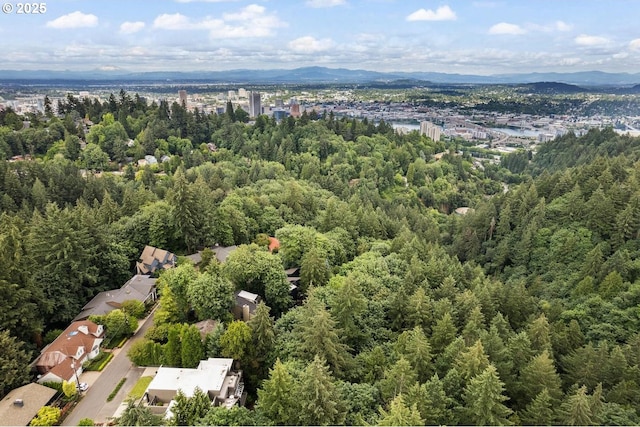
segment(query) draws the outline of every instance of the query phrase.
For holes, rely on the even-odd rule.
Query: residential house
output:
[[[43,349],[35,365],[39,374],[38,383],[71,381],[81,374],[83,363],[97,357],[104,335],[104,327],[87,320],[72,322],[57,339]]]
[[[215,255],[217,260],[221,263],[225,262],[231,253],[235,251],[238,247],[235,245],[226,247],[221,246],[217,246],[213,248],[212,249]]]
[[[123,303],[128,300],[136,300],[146,304],[151,304],[157,299],[156,280],[148,275],[135,275],[120,288],[118,289],[101,292],[85,305],[80,313],[73,320],[83,320],[92,315],[104,315],[116,309],[121,308]]]
[[[200,362],[197,368],[193,369],[183,368],[159,367],[155,376],[149,385],[144,396],[146,402],[152,410],[160,404],[168,404],[168,411],[166,406],[161,409],[162,413],[170,412],[171,404],[179,389],[188,397],[193,396],[197,386],[208,395],[214,406],[223,406],[230,408],[238,403],[242,404],[245,397],[242,379],[242,371],[232,371],[233,359],[219,358],[210,358]]]
[[[27,426],[41,408],[47,405],[57,393],[55,389],[35,383],[30,383],[26,385],[10,391],[0,402],[0,426]]]
[[[211,249],[217,260],[221,263],[225,262],[228,257],[231,253],[237,249],[236,245],[226,247],[224,246],[217,246],[212,247]],[[185,257],[195,264],[193,265],[199,265],[202,261],[202,250],[195,253]]]
[[[233,308],[233,313],[235,318],[239,320],[249,321],[254,314],[256,310],[257,306],[261,299],[259,295],[242,290],[235,292],[235,305]]]
[[[204,341],[207,335],[215,330],[219,323],[217,320],[207,319],[196,323],[194,325],[198,330],[202,339]]]
[[[151,274],[160,269],[166,269],[174,267],[177,261],[177,256],[171,252],[146,245],[139,260],[136,264],[137,274],[142,275]]]
[[[294,299],[298,299],[299,295],[298,294],[298,289],[300,285],[300,267],[294,267],[289,269],[285,270],[287,276],[287,280],[289,284],[289,289],[290,293]]]

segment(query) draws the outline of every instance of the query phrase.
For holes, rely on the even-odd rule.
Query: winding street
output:
[[[135,367],[126,356],[128,350],[133,343],[143,338],[146,331],[153,323],[154,310],[145,318],[132,337],[119,349],[114,350],[114,356],[102,373],[90,372],[83,373],[80,377],[80,381],[89,383],[89,388],[83,398],[66,418],[62,424],[64,426],[77,426],[79,421],[84,418],[90,418],[97,424],[107,423],[116,411],[131,389],[144,372],[144,368]],[[123,377],[126,381],[112,401],[107,403],[107,398]]]

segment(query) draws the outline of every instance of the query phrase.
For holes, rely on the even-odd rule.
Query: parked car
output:
[[[88,384],[83,382],[79,384],[79,390],[83,392],[87,390],[88,388]]]

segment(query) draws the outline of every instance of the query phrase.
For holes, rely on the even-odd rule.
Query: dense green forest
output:
[[[313,113],[277,122],[262,115],[249,124],[245,112],[231,106],[224,115],[193,113],[176,104],[149,104],[122,91],[104,103],[70,97],[58,106],[59,118],[48,107],[46,116],[20,117],[8,109],[0,113],[0,150],[5,158],[29,154],[34,161],[0,161],[0,293],[0,374],[2,394],[28,380],[25,367],[52,329],[64,327],[95,293],[122,285],[132,274],[134,262],[147,243],[183,255],[214,245],[241,245],[223,265],[208,259],[196,269],[184,259],[160,277],[161,300],[154,327],[129,355],[136,364],[192,367],[203,357],[234,357],[243,370],[249,398],[248,408],[202,408],[197,397],[182,400],[176,410],[176,424],[230,425],[365,424],[394,425],[442,424],[519,425],[634,425],[640,423],[640,170],[637,156],[640,140],[597,129],[580,138],[570,134],[541,147],[535,156],[520,152],[504,158],[505,167],[487,164],[480,169],[449,145],[412,133],[400,136],[388,125]],[[230,321],[233,290],[244,289],[262,295],[264,302],[251,322]],[[290,298],[284,268],[301,266],[301,301]],[[208,317],[225,321],[202,342],[189,324]],[[149,154],[172,157],[166,163],[140,168],[128,164]],[[128,411],[120,422],[150,424],[158,420],[140,411]],[[266,250],[265,235],[276,236],[282,244],[277,255]],[[465,216],[453,213],[457,207],[472,207]],[[448,151],[438,162],[432,154]]]

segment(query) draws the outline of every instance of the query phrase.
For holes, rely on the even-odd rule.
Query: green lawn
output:
[[[142,376],[134,386],[128,395],[130,398],[137,399],[141,398],[150,383],[154,378],[150,376]]]
[[[97,357],[90,361],[84,368],[85,371],[101,371],[106,365],[113,357],[113,353],[100,352]]]

